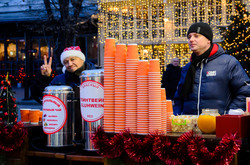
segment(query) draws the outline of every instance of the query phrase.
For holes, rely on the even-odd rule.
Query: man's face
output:
[[[70,72],[74,72],[83,65],[84,61],[78,57],[72,56],[74,57],[68,57],[64,59],[63,63],[66,68],[66,70]]]
[[[204,36],[198,33],[193,33],[195,32],[188,34],[188,41],[189,47],[195,54],[199,56],[200,55],[204,53],[210,46],[211,45],[211,41]]]
[[[172,62],[172,65],[175,66],[175,67],[180,65],[180,62],[178,58],[174,58]]]

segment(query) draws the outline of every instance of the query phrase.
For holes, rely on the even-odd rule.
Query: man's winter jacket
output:
[[[187,72],[189,67],[191,63],[189,63],[183,68],[177,91],[175,94],[174,105],[174,114],[190,114],[199,115],[203,109],[207,108],[214,109],[218,109],[220,114],[227,113],[229,109],[235,109],[240,108],[245,110],[246,106],[246,97],[250,97],[250,86],[247,86],[245,82],[250,80],[239,62],[232,56],[225,54],[223,48],[216,44],[214,44],[210,56],[205,60],[198,64],[196,68],[194,84],[193,91],[187,98],[180,98],[180,92],[184,83]]]

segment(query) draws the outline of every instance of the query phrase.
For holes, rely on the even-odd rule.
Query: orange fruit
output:
[[[216,116],[204,115],[200,115],[198,118],[197,123],[200,130],[204,133],[215,133],[216,129]]]

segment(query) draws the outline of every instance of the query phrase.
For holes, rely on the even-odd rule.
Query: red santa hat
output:
[[[83,60],[84,62],[85,60],[85,56],[81,51],[80,47],[78,46],[73,46],[65,48],[60,57],[61,62],[64,66],[63,62],[65,58],[70,57],[77,57]]]

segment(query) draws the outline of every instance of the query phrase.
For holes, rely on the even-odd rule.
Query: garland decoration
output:
[[[205,145],[205,140],[200,137],[197,137],[190,141],[190,145],[188,145],[188,152],[189,156],[194,164],[201,164],[205,165],[216,164],[227,164],[229,165],[232,160],[234,156],[240,149],[241,142],[237,139],[236,138],[236,134],[232,134],[230,135],[226,134],[219,143],[219,145],[215,148],[213,152],[209,152],[208,148]]]
[[[173,144],[172,144],[170,140],[164,136],[159,136],[155,137],[155,141],[153,146],[153,150],[155,154],[161,161],[166,162],[164,163],[168,165],[177,164],[183,164],[185,160],[186,160],[188,156],[186,151],[185,148],[187,147],[188,143],[191,139],[193,136],[193,132],[191,131],[183,134],[177,139],[177,143]]]
[[[164,136],[157,133],[149,134],[144,136],[132,134],[127,130],[117,134],[110,138],[107,133],[106,134],[100,125],[92,137],[92,139],[94,146],[99,154],[111,159],[120,157],[124,151],[128,156],[132,160],[139,163],[148,162],[155,157],[157,157],[162,161],[169,165],[176,164],[185,164],[187,160],[191,161],[195,164],[205,165],[208,164],[230,164],[234,156],[240,149],[241,144],[239,140],[235,134],[226,134],[215,148],[211,153],[205,145],[205,140],[200,136],[194,135],[194,131],[187,132],[181,135],[176,141],[172,142],[170,140],[167,136]]]
[[[154,136],[152,135],[145,136],[142,138],[133,134],[129,134],[131,135],[124,138],[124,148],[126,152],[130,159],[134,160],[136,162],[140,162],[140,163],[144,162],[148,162],[152,159],[153,155],[152,148],[154,140]],[[129,132],[128,130],[127,133]]]
[[[124,139],[123,141],[124,135],[122,134],[115,134],[114,137],[110,138],[108,136],[104,131],[102,127],[100,126],[99,126],[94,136],[91,138],[94,144],[94,148],[98,149],[97,153],[105,157],[113,159],[119,157],[124,151]]]
[[[28,132],[26,128],[24,128],[23,124],[21,121],[13,125],[8,125],[3,122],[0,122],[0,150],[7,151],[12,151],[20,147],[22,144]]]

